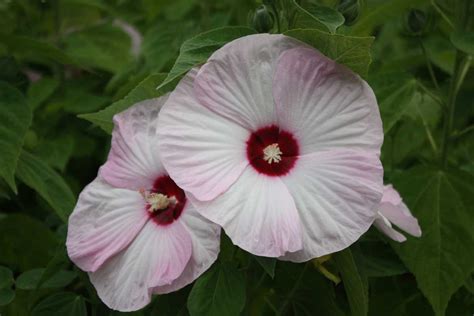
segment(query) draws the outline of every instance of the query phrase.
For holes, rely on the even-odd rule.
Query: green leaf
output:
[[[166,75],[160,73],[151,75],[146,78],[125,97],[102,110],[98,112],[79,115],[79,117],[87,120],[95,124],[108,133],[111,133],[113,128],[113,122],[112,120],[114,115],[125,110],[131,106],[141,101],[148,99],[156,98],[162,95],[163,93],[155,88],[165,79]]]
[[[355,263],[351,250],[348,248],[344,250],[333,254],[333,257],[337,267],[341,275],[343,284],[348,298],[352,316],[364,316],[368,314],[368,296],[367,287]]]
[[[227,43],[238,38],[248,35],[255,34],[255,30],[245,27],[225,27],[219,28],[202,33],[190,39],[185,41],[181,47],[179,55],[167,77],[160,85],[158,88],[160,91],[167,92],[173,89],[181,77],[194,67],[204,63],[209,58],[212,53],[223,46]]]
[[[292,28],[299,28],[306,29],[304,28],[318,29],[324,31],[328,31],[332,33],[335,33],[338,27],[344,24],[345,19],[343,15],[339,12],[329,7],[320,5],[316,3],[310,2],[306,5],[304,7],[298,4],[296,0],[292,0],[291,4],[293,5],[296,10],[295,16],[293,22]]]
[[[364,271],[364,275],[368,277],[383,277],[399,275],[407,272],[407,268],[403,264],[394,252],[386,243],[380,242],[374,242],[359,242],[360,251],[353,251],[353,255],[358,267]]]
[[[245,281],[243,273],[230,263],[221,264],[217,263],[201,277],[195,283],[188,298],[187,306],[191,316],[206,315],[206,316],[239,315],[243,309],[246,301]]]
[[[32,120],[32,115],[31,110],[22,94],[16,89],[6,83],[0,82],[0,175],[8,184],[15,193],[17,192],[14,176],[24,139]]]
[[[311,262],[304,264],[297,264],[286,262],[279,262],[276,269],[275,278],[272,288],[266,295],[265,302],[272,307],[273,313],[267,315],[296,315],[307,316],[320,315],[343,316],[346,314],[338,307],[333,284],[322,275],[315,270]],[[262,313],[256,315],[264,314]]]
[[[269,276],[273,279],[275,275],[276,258],[271,258],[258,256],[254,256],[254,257],[256,260],[262,267]]]
[[[33,189],[45,200],[47,201],[61,219],[66,222],[75,205],[75,197],[68,185],[60,175],[39,158],[25,151],[23,151],[20,157],[17,170],[17,175],[20,180]]]
[[[370,80],[378,101],[384,129],[384,133],[387,134],[406,113],[410,105],[414,99],[415,93],[417,89],[417,83],[416,79],[408,75],[397,73],[393,73],[389,74],[382,74]]]
[[[29,270],[23,273],[17,278],[15,283],[17,288],[25,290],[33,290],[37,288],[42,277],[46,269],[40,268],[35,269]],[[66,286],[72,282],[77,276],[76,272],[61,270],[55,274],[51,277],[46,280],[39,288],[61,288]]]
[[[474,243],[474,213],[472,209],[474,202],[474,176],[468,173],[456,170],[442,171],[435,168],[425,167],[418,167],[403,173],[393,179],[393,183],[414,215],[418,218],[423,234],[420,238],[408,237],[408,241],[402,244],[393,244],[394,248],[409,270],[415,275],[419,287],[431,304],[437,315],[443,315],[450,298],[474,271],[474,253],[471,248]]]
[[[40,266],[45,266],[51,258],[50,250],[55,248],[56,240],[55,236],[42,222],[27,216],[19,214],[10,215],[0,220],[0,248],[1,250],[0,263],[16,268],[21,271],[25,271]]]
[[[459,50],[471,55],[474,55],[474,32],[453,32],[450,37],[450,39],[454,46]]]
[[[101,25],[88,28],[72,33],[64,39],[66,52],[72,56],[82,64],[91,67],[100,69],[114,73],[118,72],[130,62],[132,61],[131,48],[131,42],[130,37],[119,28],[108,24]]]
[[[59,81],[53,78],[45,77],[35,82],[32,82],[27,91],[28,102],[32,109],[34,110],[37,108],[53,94],[59,86]]]
[[[429,0],[392,0],[379,3],[375,2],[370,9],[366,10],[362,15],[356,24],[352,27],[352,34],[359,35],[370,35],[376,27],[385,23],[392,18],[399,16],[406,12],[409,9],[425,4],[429,2]]]
[[[10,288],[14,281],[12,272],[9,268],[2,266],[0,266],[0,289],[9,288]]]
[[[55,138],[51,138],[45,139],[37,146],[33,149],[33,154],[46,163],[50,166],[62,172],[63,172],[65,168],[73,153],[75,145],[76,139],[73,135],[69,134],[62,134]]]
[[[284,34],[295,38],[312,46],[328,57],[346,66],[363,77],[367,75],[369,66],[371,62],[370,48],[374,39],[373,37],[355,37],[332,34],[310,29],[296,29],[285,32]]]
[[[3,288],[5,289],[0,289],[0,306],[4,306],[9,304],[14,300],[15,296],[15,291],[9,288]]]
[[[87,311],[84,298],[73,293],[65,292],[54,294],[39,302],[32,311],[32,316],[62,316],[66,315],[71,316],[87,316]]]
[[[0,44],[4,44],[12,54],[25,59],[38,62],[49,62],[66,64],[79,66],[76,61],[64,52],[48,43],[37,40],[29,37],[0,33]]]

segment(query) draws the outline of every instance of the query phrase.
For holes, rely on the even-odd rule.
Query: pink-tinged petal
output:
[[[191,257],[192,247],[191,237],[183,224],[177,221],[167,226],[160,226],[149,220],[145,226],[128,248],[109,260],[97,271],[89,274],[91,281],[95,287],[100,298],[111,309],[122,311],[134,311],[142,308],[150,302],[153,288],[171,283],[181,275]]]
[[[270,177],[258,174],[253,168],[248,167],[234,184],[224,193],[213,200],[205,202],[196,200],[193,196],[188,196],[200,214],[223,227],[226,233],[237,246],[255,255],[271,257],[281,256],[287,252],[293,252],[302,248],[300,220],[293,199],[281,179],[277,177]]]
[[[383,216],[380,212],[374,222],[374,226],[386,235],[392,239],[398,242],[402,242],[406,241],[406,237],[394,229],[388,219]]]
[[[240,38],[227,44],[213,54],[205,65],[203,65],[196,79],[195,90],[199,102],[213,111],[250,130],[255,130],[263,126],[270,125],[276,121],[272,90],[273,75],[277,60],[281,53],[286,50],[303,44],[289,37],[281,35],[259,34]]]
[[[168,96],[164,96],[159,98],[143,101],[134,105],[127,110],[114,116],[114,122],[115,126],[112,135],[112,143],[108,158],[106,162],[100,169],[99,174],[110,184],[114,186],[133,190],[146,189],[151,188],[155,179],[165,172],[159,158],[156,131],[158,114],[162,106],[167,100]]]
[[[400,196],[396,190],[390,185],[385,187],[384,191],[384,195],[381,202],[380,207],[380,213],[392,223],[399,227],[399,228],[413,236],[417,237],[421,236],[422,232],[417,220],[411,213],[405,203],[403,203]]]
[[[209,221],[197,213],[191,203],[188,203],[183,214],[179,219],[187,229],[192,239],[192,254],[182,274],[175,280],[171,284],[157,287],[153,291],[154,293],[163,294],[176,291],[191,283],[203,273],[214,263],[218,256],[220,248],[220,236],[221,228],[217,225]]]
[[[383,138],[382,124],[376,100],[372,90],[360,77],[344,67],[329,59],[314,49],[305,47],[299,47],[284,52],[278,62],[274,79],[274,95],[279,125],[283,129],[293,133],[301,144],[301,154],[311,153],[336,147],[340,148],[362,150],[379,153]]]
[[[138,192],[112,187],[101,179],[97,178],[83,190],[79,197],[77,204],[69,220],[68,233],[66,242],[68,254],[72,261],[84,271],[95,271],[108,259],[128,246],[145,224],[148,218],[142,196]]]
[[[236,124],[214,113],[197,103],[194,97],[193,83],[198,69],[193,69],[181,81],[170,96],[168,101],[164,106],[159,116],[158,129],[160,155],[168,173],[183,190],[190,192],[197,198],[201,200],[209,200],[226,191],[236,180],[248,164],[246,157],[246,141],[250,133]]]
[[[383,171],[378,155],[361,151],[334,149],[300,157],[294,170],[287,176],[282,178],[295,201],[302,224],[303,238],[303,250],[287,255],[281,259],[297,262],[301,262],[341,250],[347,247],[357,240],[372,224],[376,216],[383,190]]]

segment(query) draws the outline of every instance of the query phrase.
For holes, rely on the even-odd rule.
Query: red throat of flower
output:
[[[274,125],[261,128],[251,134],[247,142],[247,157],[250,163],[259,173],[271,176],[281,176],[289,173],[294,166],[298,158],[299,152],[299,147],[297,141],[291,133],[280,129]]]
[[[153,187],[150,191],[142,190],[140,192],[146,201],[145,208],[150,217],[159,225],[168,225],[170,224],[180,217],[186,203],[186,197],[184,191],[176,185],[176,184],[168,175],[164,175],[157,178],[154,183]]]

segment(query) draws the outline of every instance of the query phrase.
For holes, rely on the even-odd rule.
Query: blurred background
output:
[[[278,32],[277,20],[270,1],[243,0],[0,0],[0,108],[11,102],[18,104],[19,120],[13,122],[8,113],[0,112],[0,155],[7,155],[1,139],[24,133],[24,142],[15,171],[16,193],[6,177],[0,177],[0,315],[118,315],[100,302],[86,275],[71,264],[65,252],[66,220],[81,189],[94,179],[109,150],[111,121],[81,115],[99,111],[110,106],[120,107],[136,98],[145,98],[153,88],[144,89],[142,84],[151,76],[168,73],[174,64],[183,42],[202,32],[225,26],[247,26],[261,32]],[[455,64],[457,47],[452,44],[452,29],[456,21],[451,0],[397,0],[337,1],[325,0],[317,3],[340,13],[345,20],[336,33],[347,36],[376,36],[371,48],[372,65],[366,78],[376,92],[384,121],[385,137],[382,157],[388,181],[416,165],[425,165],[437,157],[442,136],[443,110]],[[343,315],[349,313],[347,294],[342,286],[333,284],[320,273],[308,273],[306,265],[261,262],[236,248],[224,237],[220,261],[234,261],[245,285],[243,315],[274,315],[277,304],[285,304],[284,308],[276,308],[285,315]],[[370,315],[434,315],[433,308],[418,288],[415,279],[385,240],[372,229],[354,251],[361,254],[356,261],[368,271],[370,287],[368,309]],[[474,173],[473,108],[474,74],[471,67],[458,94],[453,129],[455,135],[448,162],[469,173]],[[176,293],[157,297],[149,307],[132,315],[188,315],[186,300],[192,285]],[[472,278],[456,290],[447,308],[447,315],[472,315],[474,310],[474,282]],[[303,276],[304,282],[295,284],[297,275]],[[0,158],[6,169],[15,167]],[[22,106],[30,109],[31,115],[23,114]],[[269,266],[275,277],[265,274]],[[296,1],[302,6],[313,1]]]

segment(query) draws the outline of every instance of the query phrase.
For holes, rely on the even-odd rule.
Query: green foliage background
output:
[[[346,4],[356,2],[359,6],[348,9],[335,0],[305,1],[288,0],[266,1],[267,7],[276,21],[270,31],[289,35],[307,43],[366,78],[376,92],[384,125],[385,141],[382,152],[386,182],[394,184],[420,223],[424,235],[401,244],[393,243],[373,228],[351,247],[330,257],[304,264],[294,264],[253,256],[237,248],[224,235],[218,262],[195,283],[175,293],[156,297],[148,307],[131,315],[436,315],[474,315],[474,72],[471,66],[474,52],[474,3],[469,0],[387,0],[341,1]],[[268,27],[268,20],[255,20],[252,15],[261,4],[253,0],[0,0],[0,315],[120,315],[101,303],[87,277],[68,260],[64,247],[68,217],[82,188],[95,177],[108,152],[113,115],[142,100],[158,96],[170,90],[191,67],[203,63],[212,52],[233,39],[258,32],[252,28]]]

